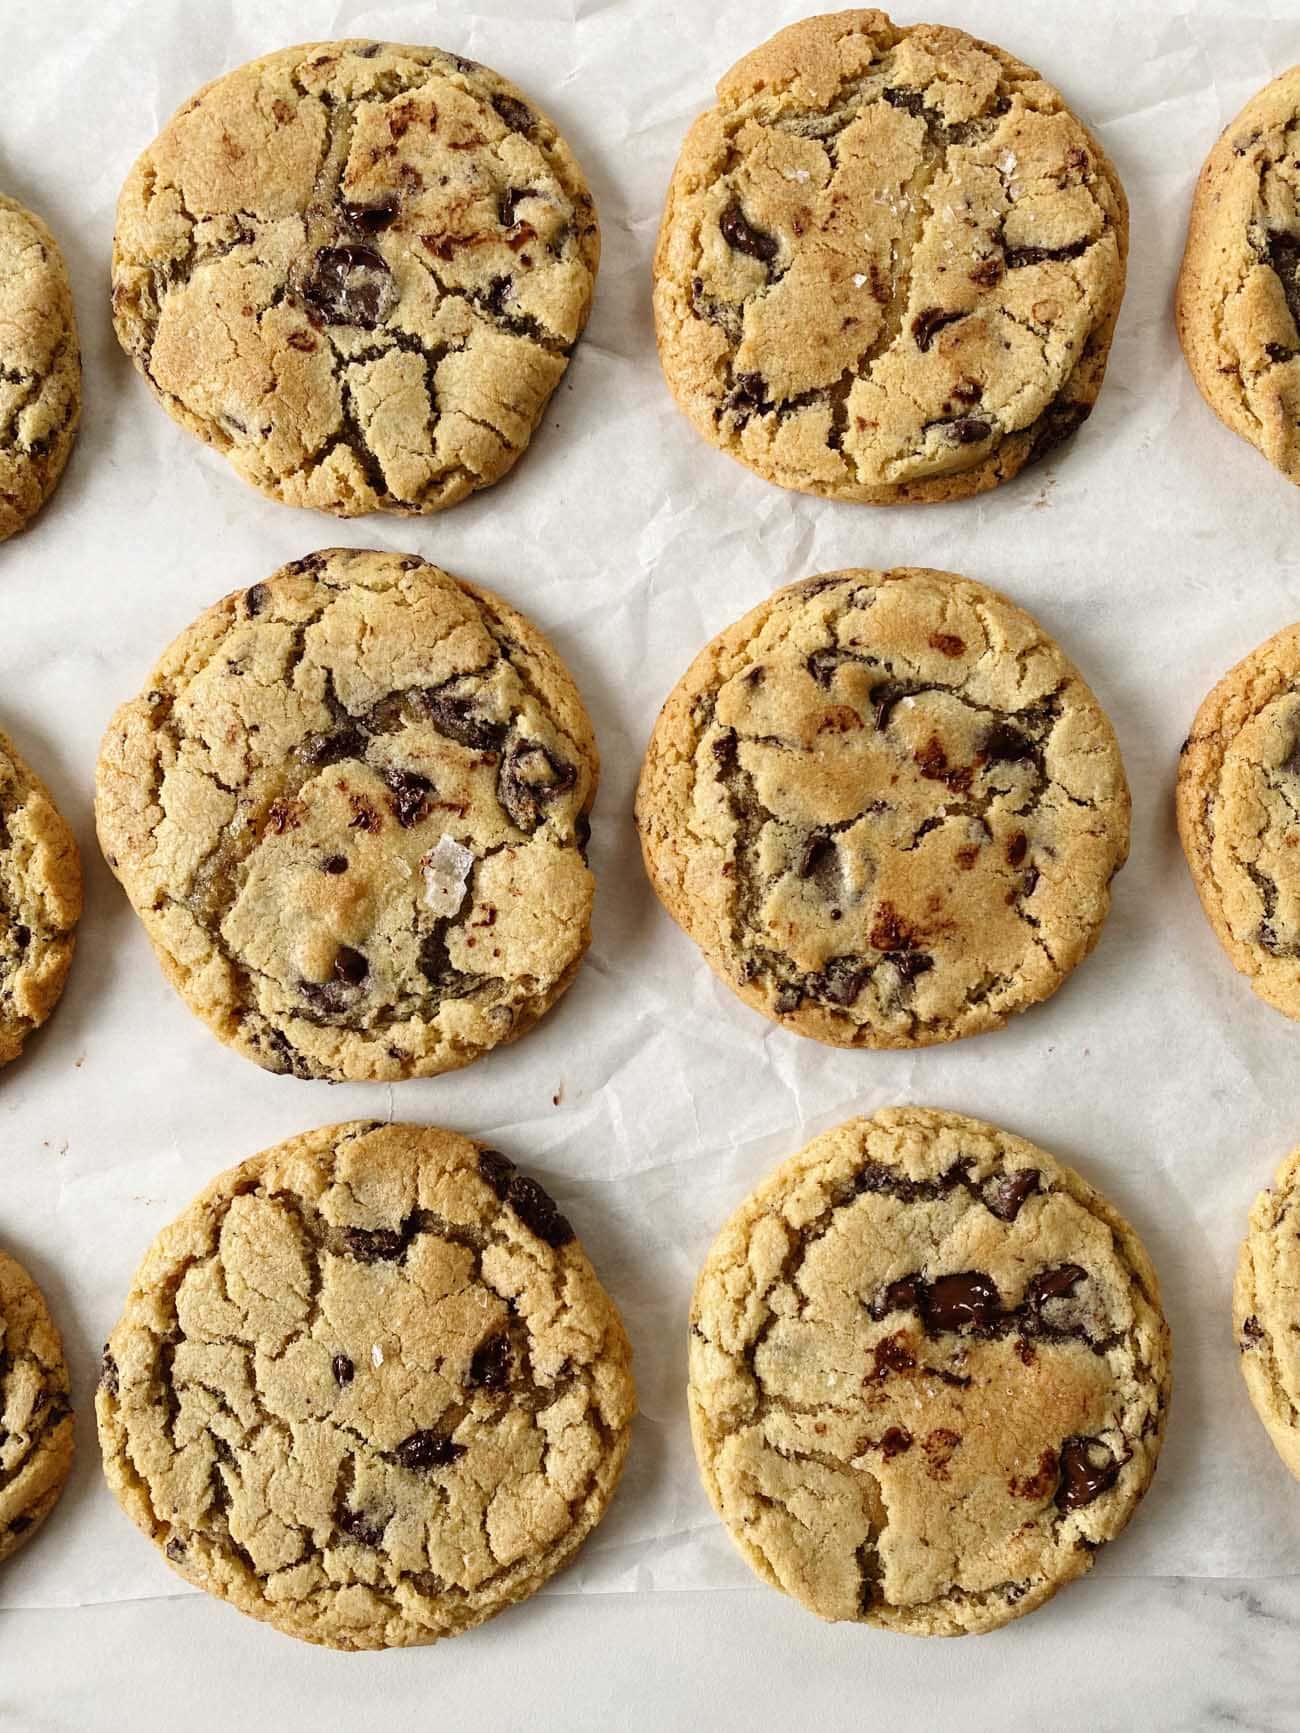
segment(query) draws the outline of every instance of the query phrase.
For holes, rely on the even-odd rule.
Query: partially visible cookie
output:
[[[55,1506],[67,1478],[74,1453],[74,1424],[69,1395],[69,1381],[61,1339],[40,1292],[23,1266],[0,1250],[0,1561],[25,1542]]]
[[[827,497],[876,504],[952,499],[991,489],[1058,444],[1087,418],[1100,389],[1125,284],[1129,213],[1119,177],[1094,136],[1038,74],[1001,50],[944,26],[897,27],[880,11],[843,11],[796,22],[740,61],[717,85],[718,104],[691,127],[671,183],[654,265],[654,305],[661,361],[678,405],[706,439],[771,481]]]
[[[349,1650],[422,1644],[465,1630],[531,1594],[568,1560],[604,1514],[624,1464],[635,1405],[628,1343],[616,1310],[553,1201],[504,1157],[445,1130],[368,1122],[326,1127],[265,1151],[215,1180],[147,1252],[107,1348],[96,1405],[106,1477],[124,1509],[187,1580],[300,1639]]]
[[[1240,1362],[1251,1400],[1277,1451],[1294,1476],[1300,1479],[1300,1148],[1281,1164],[1272,1187],[1261,1192],[1252,1207],[1247,1234],[1240,1252],[1233,1299],[1233,1323],[1240,1354]]]
[[[1297,65],[1259,92],[1223,133],[1204,164],[1196,187],[1176,296],[1176,324],[1185,356],[1200,393],[1221,420],[1262,452],[1288,479],[1300,484],[1300,160],[1296,148],[1296,129],[1300,122],[1300,69]]]
[[[1203,701],[1182,749],[1177,785],[1177,815],[1181,840],[1205,913],[1234,966],[1248,977],[1257,995],[1292,1018],[1300,1019],[1300,711],[1300,628],[1299,624],[1280,631],[1230,670]]]
[[[0,194],[0,542],[23,528],[55,490],[73,444],[80,415],[81,375],[77,327],[67,271],[57,243],[43,222],[17,202]]]
[[[906,569],[828,573],[778,592],[704,648],[668,698],[649,742],[636,807],[647,870],[662,901],[727,985],[755,1009],[798,1033],[841,1046],[924,1046],[999,1027],[1013,1013],[1047,997],[1093,947],[1109,907],[1109,883],[1127,855],[1130,802],[1118,745],[1099,703],[1060,649],[1027,614],[991,590],[950,573]]]
[[[310,1078],[388,1081],[455,1070],[526,1031],[569,986],[589,941],[593,880],[584,858],[599,766],[589,720],[571,679],[543,634],[501,600],[411,555],[336,548],[306,557],[210,609],[165,652],[140,697],[119,708],[105,735],[97,776],[97,826],[107,860],[127,891],[173,984],[220,1038],[269,1070]]]
[[[1170,1385],[1170,1342],[1151,1265],[1131,1227],[1079,1176],[1024,1140],[954,1113],[906,1107],[851,1121],[815,1139],[760,1186],[720,1232],[700,1275],[691,1312],[690,1411],[699,1466],[714,1506],[755,1572],[827,1620],[854,1620],[921,1636],[988,1631],[1036,1608],[1092,1565],[1097,1548],[1121,1532],[1151,1480],[1161,1444]]]
[[[75,840],[44,785],[25,764],[12,741],[0,731],[0,1065],[17,1058],[28,1035],[50,1016],[63,990],[75,947],[75,929],[82,910],[82,884],[79,854]]]
[[[548,118],[512,84],[484,66],[438,49],[353,40],[286,48],[224,75],[185,103],[135,165],[119,199],[113,266],[114,319],[120,341],[171,417],[226,456],[244,480],[279,500],[348,517],[376,510],[407,514],[441,511],[504,475],[526,448],[587,319],[598,262],[599,238],[592,197],[569,147]]]

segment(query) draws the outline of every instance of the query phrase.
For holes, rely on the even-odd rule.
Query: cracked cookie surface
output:
[[[141,696],[120,709],[108,727],[98,766],[96,811],[100,840],[175,987],[221,1039],[268,1069],[308,1078],[390,1081],[452,1070],[526,1031],[570,984],[589,941],[593,880],[584,856],[599,764],[586,712],[570,678],[543,634],[499,599],[412,556],[338,548],[310,556],[212,607],[168,649]]]
[[[1281,1164],[1272,1187],[1261,1192],[1252,1207],[1247,1234],[1240,1252],[1233,1297],[1233,1322],[1243,1372],[1252,1403],[1285,1465],[1300,1479],[1300,1150],[1295,1151]]]
[[[1257,995],[1292,1018],[1300,1019],[1300,826],[1300,628],[1297,624],[1278,633],[1233,668],[1203,701],[1182,750],[1177,786],[1177,816],[1182,845],[1206,915],[1234,966],[1248,977]]]
[[[1150,1262],[1128,1225],[1080,1176],[1022,1139],[954,1113],[907,1107],[848,1122],[816,1139],[763,1183],[725,1226],[701,1271],[691,1312],[690,1411],[697,1456],[711,1500],[753,1569],[821,1616],[931,1636],[986,1631],[1029,1612],[1091,1566],[1096,1549],[1125,1526],[1156,1468],[1169,1392],[1169,1339]]]
[[[662,367],[679,406],[705,438],[773,482],[830,497],[876,504],[962,498],[997,485],[1065,439],[1086,419],[1099,391],[1124,288],[1129,214],[1118,176],[1093,136],[1035,71],[957,30],[925,25],[901,30],[879,11],[846,11],[796,23],[742,60],[718,83],[718,104],[691,127],[671,184],[655,261],[655,313]]]
[[[23,1266],[0,1250],[0,1561],[27,1541],[56,1504],[68,1476],[74,1452],[74,1424],[69,1395],[69,1379],[60,1337],[40,1292]]]
[[[119,200],[113,269],[114,318],[119,339],[172,417],[225,455],[246,481],[286,503],[352,516],[376,510],[410,514],[440,511],[502,477],[526,448],[586,321],[598,262],[599,236],[591,195],[569,148],[548,119],[510,83],[482,65],[430,48],[347,40],[282,50],[219,78],[186,103],[135,165]]]
[[[1294,67],[1258,93],[1224,131],[1203,166],[1195,192],[1176,296],[1176,323],[1184,354],[1201,395],[1224,423],[1256,447],[1283,475],[1300,484],[1300,67]]]
[[[17,1058],[28,1036],[51,1015],[63,990],[75,947],[75,929],[82,910],[82,878],[77,844],[48,791],[21,758],[13,742],[0,731],[0,1066]]]
[[[1012,1013],[1047,997],[1094,945],[1109,905],[1109,882],[1127,854],[1130,802],[1119,750],[1108,720],[1076,670],[1027,614],[985,587],[947,573],[901,569],[831,573],[783,589],[705,647],[671,694],[655,726],[641,775],[636,811],[647,870],[664,905],[724,981],[748,1004],[790,1029],[832,1044],[903,1048],[999,1028]]]
[[[23,528],[52,494],[61,476],[76,435],[81,405],[81,367],[74,307],[64,261],[52,234],[41,220],[12,199],[0,194],[0,542]]]
[[[616,1310],[551,1198],[500,1154],[438,1128],[358,1123],[323,1128],[261,1153],[217,1179],[150,1247],[107,1347],[96,1404],[106,1477],[124,1509],[186,1579],[293,1636],[347,1650],[424,1644],[469,1628],[532,1593],[569,1559],[603,1515],[623,1467],[635,1404],[628,1343]]]

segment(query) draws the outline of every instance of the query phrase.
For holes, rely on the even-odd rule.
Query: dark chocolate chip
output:
[[[347,871],[349,863],[347,857],[342,855],[330,855],[321,864],[321,870],[328,875],[337,876]]]
[[[739,203],[734,202],[726,208],[719,220],[720,231],[728,246],[734,250],[768,264],[777,257],[779,249],[779,243],[776,237],[751,225],[743,214]]]
[[[983,442],[991,436],[992,428],[989,423],[970,417],[963,417],[946,424],[949,438],[959,445],[966,445]]]
[[[1001,1297],[994,1281],[983,1272],[969,1271],[941,1276],[929,1285],[922,1302],[922,1315],[928,1330],[986,1329],[997,1321],[1001,1310]]]
[[[1005,262],[1008,269],[1013,270],[1050,261],[1066,261],[1080,257],[1091,244],[1086,237],[1078,241],[1054,248],[1032,245],[1005,249]]]
[[[333,1356],[332,1363],[333,1376],[337,1385],[342,1387],[348,1384],[353,1380],[355,1369],[352,1360],[344,1354],[338,1353]]]
[[[1034,425],[1026,463],[1035,463],[1069,439],[1090,416],[1092,404],[1070,401],[1058,401],[1049,406]]]
[[[495,1334],[482,1341],[472,1355],[466,1381],[469,1386],[494,1390],[504,1388],[509,1380],[512,1362],[512,1353],[509,1338],[504,1334]]]
[[[346,724],[337,730],[309,735],[297,748],[298,758],[310,768],[323,768],[346,759],[364,757],[365,741],[361,731],[352,725]]]
[[[477,1161],[479,1174],[488,1184],[500,1200],[505,1201],[515,1172],[515,1165],[499,1152],[489,1149],[479,1149]]]
[[[888,1461],[908,1450],[913,1442],[913,1437],[906,1427],[896,1426],[887,1429],[878,1442],[884,1460]]]
[[[428,815],[433,784],[427,777],[414,772],[390,767],[382,774],[390,792],[389,806],[402,828],[412,828]]]
[[[1115,1483],[1123,1465],[1104,1442],[1096,1438],[1076,1437],[1064,1441],[1060,1453],[1060,1468],[1061,1478],[1055,1502],[1063,1510],[1073,1510],[1090,1504]]]
[[[577,783],[577,773],[575,767],[553,755],[538,742],[524,740],[514,742],[503,757],[498,783],[498,798],[516,828],[530,833],[536,830],[542,821],[545,806]]]
[[[119,1390],[119,1374],[117,1365],[106,1344],[102,1354],[99,1387],[111,1396],[116,1397]]]
[[[522,101],[508,94],[496,94],[491,99],[492,107],[510,130],[528,136],[532,136],[536,126],[536,116]]]
[[[546,1192],[535,1180],[516,1173],[510,1182],[505,1201],[524,1226],[550,1247],[560,1248],[574,1239],[574,1230]]]
[[[390,226],[398,214],[398,206],[395,200],[366,204],[343,201],[340,207],[344,216],[348,222],[367,233],[377,233]]]
[[[333,967],[335,978],[340,981],[352,986],[359,986],[365,981],[369,972],[368,961],[364,954],[351,947],[342,946],[336,954]]]
[[[382,321],[397,300],[397,288],[391,271],[381,255],[372,248],[356,244],[347,244],[323,249],[317,254],[310,273],[302,285],[302,296],[332,323],[372,329]]]
[[[1025,1305],[1042,1323],[1043,1306],[1049,1301],[1066,1297],[1088,1273],[1081,1267],[1070,1263],[1039,1273],[1033,1277],[1027,1287]]]
[[[934,966],[933,958],[923,953],[915,951],[899,951],[886,953],[884,961],[892,965],[897,972],[903,984],[910,984],[919,976],[932,970]]]
[[[990,762],[1021,762],[1035,758],[1036,747],[1029,737],[1006,722],[997,722],[992,726],[982,742],[981,751],[985,759]]]
[[[871,1316],[879,1321],[894,1311],[914,1311],[919,1309],[924,1295],[924,1284],[919,1276],[909,1276],[888,1284],[874,1299],[870,1308]]]
[[[345,1507],[336,1512],[335,1520],[338,1528],[362,1544],[372,1548],[378,1546],[382,1539],[385,1525],[377,1523],[363,1513],[350,1510]]]
[[[422,701],[437,731],[458,743],[479,751],[499,749],[508,731],[505,725],[476,714],[472,699],[429,692],[423,695]]]
[[[31,934],[30,928],[26,924],[19,923],[12,928],[12,935],[16,949],[21,953],[27,950],[30,944]]]
[[[870,701],[874,708],[875,729],[883,732],[887,727],[894,708],[902,699],[910,694],[911,688],[899,682],[887,681],[873,687],[870,694]]]
[[[866,1375],[865,1382],[880,1381],[894,1373],[911,1371],[916,1365],[915,1357],[912,1353],[910,1340],[905,1332],[898,1332],[878,1342],[873,1351],[873,1367]]]
[[[945,327],[965,317],[965,313],[961,311],[947,311],[935,306],[920,311],[912,320],[911,332],[919,350],[925,353],[929,350],[936,335]]]
[[[1014,1221],[1027,1198],[1038,1190],[1041,1176],[1038,1170],[1031,1168],[1023,1168],[1006,1174],[989,1185],[984,1194],[985,1206],[999,1219],[1005,1222]]]
[[[252,618],[262,612],[269,598],[270,593],[266,584],[260,582],[250,587],[245,593],[245,605],[247,614]]]
[[[851,1006],[857,999],[871,971],[871,966],[859,957],[849,955],[831,958],[821,971],[806,978],[808,990],[832,1004],[842,1007]]]
[[[466,1447],[456,1443],[444,1434],[434,1430],[421,1430],[412,1434],[396,1447],[394,1454],[400,1465],[409,1470],[416,1471],[427,1468],[447,1466],[465,1454]]]
[[[1009,865],[1016,868],[1022,864],[1027,854],[1028,840],[1024,832],[1017,832],[1009,839],[1006,850],[1006,858]]]
[[[342,1238],[345,1253],[357,1261],[367,1263],[399,1260],[404,1254],[409,1241],[403,1231],[388,1229],[369,1230],[353,1227],[343,1229]]]

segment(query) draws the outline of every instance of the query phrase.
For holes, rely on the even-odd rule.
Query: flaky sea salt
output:
[[[1018,164],[1018,159],[1013,151],[1006,150],[996,159],[996,166],[1000,174],[1007,176],[1014,172]]]
[[[787,169],[782,170],[783,176],[786,180],[801,183],[807,183],[810,179],[810,171],[806,169]]]
[[[468,878],[475,861],[474,853],[444,833],[434,848],[421,858],[420,865],[424,875],[426,904],[439,917],[450,917],[457,913],[464,899]]]
[[[858,288],[863,287],[867,281],[867,275],[860,273],[856,273],[852,279],[853,285]]]
[[[384,1356],[383,1351],[380,1345],[376,1343],[372,1345],[371,1354],[372,1365],[376,1370],[384,1364]]]

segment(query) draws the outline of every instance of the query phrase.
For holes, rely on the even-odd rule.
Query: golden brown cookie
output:
[[[531,1594],[571,1557],[603,1515],[623,1467],[635,1405],[628,1344],[617,1312],[552,1199],[501,1155],[445,1130],[368,1122],[328,1127],[275,1146],[221,1176],[152,1244],[105,1350],[97,1408],[106,1477],[124,1509],[187,1580],[295,1637],[347,1650],[424,1644],[467,1629]]]
[[[1128,212],[1119,178],[1094,137],[1039,75],[1002,51],[955,30],[931,25],[898,28],[880,11],[844,11],[794,23],[738,63],[717,86],[718,104],[691,127],[672,181],[655,260],[655,314],[663,369],[678,404],[705,438],[771,481],[828,497],[877,504],[959,498],[994,487],[1068,436],[1086,419],[1100,389],[1125,283]]]
[[[1256,447],[1290,480],[1300,483],[1300,171],[1295,134],[1300,121],[1300,65],[1287,71],[1255,96],[1225,130],[1205,162],[1196,187],[1176,299],[1176,324],[1187,362],[1202,396],[1224,423]]]
[[[268,1069],[307,1078],[387,1081],[454,1070],[526,1031],[569,986],[589,942],[593,881],[584,856],[599,765],[588,718],[573,683],[544,635],[502,601],[411,555],[335,548],[305,558],[211,608],[165,652],[140,697],[118,709],[105,736],[96,780],[98,835],[173,984],[220,1038]]]
[[[710,1499],[757,1574],[828,1620],[854,1620],[922,1636],[988,1631],[1034,1609],[1091,1566],[1097,1548],[1121,1532],[1153,1476],[1162,1438],[1170,1383],[1169,1338],[1150,1261],[1130,1227],[1080,1176],[1023,1140],[958,1114],[908,1107],[850,1121],[813,1141],[759,1187],[719,1234],[700,1275],[691,1312],[690,1407],[697,1456]]]
[[[1240,1362],[1252,1403],[1285,1465],[1300,1479],[1300,1150],[1295,1151],[1281,1164],[1272,1187],[1260,1193],[1251,1211],[1247,1235],[1241,1248],[1233,1296],[1233,1325],[1241,1357]]]
[[[13,1552],[30,1537],[56,1504],[68,1476],[74,1453],[74,1425],[69,1393],[69,1380],[60,1336],[38,1288],[18,1261],[0,1250],[0,1561]]]
[[[1300,626],[1291,626],[1274,636],[1230,670],[1202,703],[1182,750],[1177,785],[1177,816],[1182,844],[1205,912],[1234,966],[1248,977],[1257,995],[1292,1018],[1300,1018],[1300,864],[1295,857],[1300,835]]]
[[[134,166],[119,200],[113,271],[114,318],[120,341],[172,417],[227,456],[246,481],[286,503],[352,516],[375,510],[409,514],[438,512],[502,477],[526,448],[586,321],[600,252],[594,206],[581,171],[553,124],[517,88],[488,68],[436,49],[355,40],[287,48],[224,75],[187,102]]]
[[[75,948],[75,929],[82,910],[82,881],[78,846],[47,789],[24,762],[11,739],[0,732],[0,1066],[18,1057],[28,1036],[51,1015],[63,991]]]
[[[59,247],[44,222],[13,200],[0,194],[0,542],[24,527],[52,494],[62,474],[75,438],[81,408],[81,371],[76,320],[66,269]]]
[[[646,867],[661,899],[722,979],[749,1005],[797,1033],[844,1046],[923,1046],[1002,1026],[1009,1015],[1049,996],[1093,946],[1109,906],[1109,882],[1127,855],[1130,801],[1116,738],[1096,699],[1061,651],[1028,615],[991,590],[958,576],[921,569],[827,573],[779,592],[705,647],[668,698],[650,739],[636,801]]]

